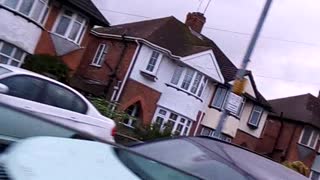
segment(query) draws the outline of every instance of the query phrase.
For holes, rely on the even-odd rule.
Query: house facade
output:
[[[315,164],[315,159],[319,150],[320,115],[320,99],[310,94],[302,95],[278,99],[269,101],[273,109],[274,113],[268,115],[264,131],[261,140],[256,151],[269,157],[278,162],[292,161],[302,161],[311,171],[314,169],[314,176],[320,173],[319,166]]]
[[[79,90],[97,95],[104,93],[111,102],[119,103],[119,109],[124,110],[131,115],[140,119],[142,124],[157,123],[162,125],[170,124],[175,132],[182,135],[211,135],[216,126],[220,112],[224,105],[230,87],[238,70],[219,48],[215,43],[201,34],[201,30],[205,22],[205,17],[200,13],[189,13],[184,24],[173,17],[169,17],[114,26],[106,28],[96,28],[91,32],[92,36],[88,50],[85,54],[77,74],[77,80],[75,84]],[[260,137],[269,108],[268,104],[256,88],[251,72],[247,72],[248,85],[243,100],[243,105],[238,114],[230,116],[223,133],[231,140],[241,145],[245,142],[254,144],[244,145],[252,148],[256,146],[256,140]],[[123,124],[129,128],[133,128],[138,122],[128,118]],[[206,134],[205,131],[211,131]]]
[[[2,19],[0,23],[1,32],[0,33],[0,63],[8,64],[20,67],[28,54],[48,54],[61,57],[71,70],[75,71],[80,63],[81,58],[86,46],[87,46],[89,33],[93,25],[99,25],[108,26],[109,24],[102,14],[98,10],[90,0],[67,0],[63,1],[57,0],[36,0],[32,1],[24,0],[0,0],[0,15]]]

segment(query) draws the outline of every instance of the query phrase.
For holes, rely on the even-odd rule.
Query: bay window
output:
[[[19,13],[23,14],[24,16],[28,17],[37,22],[41,24],[43,24],[46,16],[47,16],[49,7],[48,5],[48,1],[50,0],[5,0],[1,1],[1,4],[9,8],[14,10]]]
[[[301,144],[309,147],[313,149],[315,149],[316,145],[318,141],[318,138],[319,134],[316,130],[309,126],[305,126],[301,134],[299,142]]]
[[[171,79],[171,84],[175,85],[178,88],[180,88],[193,94],[196,96],[201,97],[206,86],[207,82],[207,78],[201,73],[189,68],[178,66],[177,66],[175,70]]]
[[[201,130],[201,131],[200,135],[204,136],[215,137],[215,130],[207,127],[203,127]],[[229,137],[221,133],[220,134],[218,138],[222,140],[227,142],[231,142],[232,139]]]
[[[79,45],[84,34],[86,25],[86,19],[82,16],[69,10],[63,10],[63,11],[57,21],[54,29],[54,33],[59,35]]]
[[[11,44],[7,43],[3,41],[0,41],[0,63],[5,64],[11,65],[13,66],[20,67],[22,64],[27,54],[27,53],[22,50],[19,48]]]
[[[99,44],[99,45],[96,52],[95,56],[91,64],[91,65],[98,66],[100,67],[103,64],[105,56],[107,52],[107,45],[105,44]]]
[[[259,125],[260,120],[263,113],[263,108],[259,106],[254,106],[250,116],[249,119],[248,124],[254,127],[258,127]]]
[[[166,127],[164,126],[171,128],[172,130],[172,134],[177,135],[182,135],[187,136],[189,133],[192,125],[192,121],[187,118],[186,118],[168,110],[162,108],[158,108],[156,112],[155,117],[153,122],[158,125],[160,125],[161,129],[163,129]]]

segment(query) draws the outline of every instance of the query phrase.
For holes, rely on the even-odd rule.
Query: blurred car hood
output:
[[[0,158],[0,163],[6,170],[10,178],[17,180],[56,180],[60,179],[69,180],[86,180],[127,179],[140,179],[128,169],[116,156],[113,146],[96,142],[61,138],[47,137],[36,137],[24,140],[14,145],[4,154]]]

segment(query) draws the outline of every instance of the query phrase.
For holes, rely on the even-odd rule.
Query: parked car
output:
[[[78,92],[68,86],[47,77],[16,67],[0,64],[0,102],[4,103],[41,116],[63,124],[67,126],[81,128],[87,131],[107,140],[114,141],[114,139],[112,135],[115,128],[115,124],[114,121],[101,115],[95,107],[83,96]]]
[[[203,179],[226,180],[249,180],[253,179],[270,180],[298,180],[307,179],[307,178],[279,164],[259,155],[232,144],[208,137],[181,137],[179,138],[156,141],[143,144],[137,144],[132,146],[131,149],[146,156],[167,164],[178,168]]]

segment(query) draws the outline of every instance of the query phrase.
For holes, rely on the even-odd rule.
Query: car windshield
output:
[[[0,75],[1,75],[11,72],[11,71],[3,67],[0,67]]]
[[[114,149],[116,153],[119,158],[123,163],[125,165],[138,176],[143,179],[148,180],[199,180],[200,178],[185,173],[180,170],[176,169],[160,163],[158,161],[152,160],[125,150],[117,148]]]

